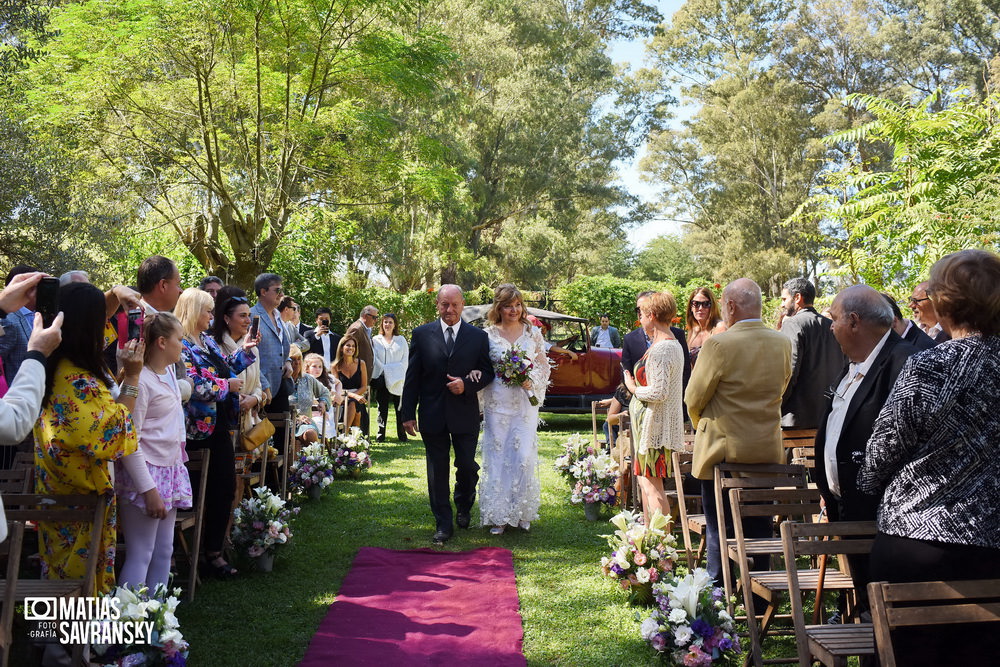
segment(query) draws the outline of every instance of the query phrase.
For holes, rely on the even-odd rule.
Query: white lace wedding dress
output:
[[[531,406],[526,392],[521,386],[506,386],[498,377],[481,392],[484,421],[484,431],[481,439],[482,471],[479,492],[479,502],[482,526],[517,526],[537,519],[540,502],[540,486],[537,470],[538,446],[537,429],[539,406]],[[515,344],[535,366],[530,372],[534,395],[541,406],[549,379],[550,369],[541,333],[537,327],[525,326],[524,331]],[[512,346],[495,327],[486,327],[489,338],[490,356],[495,365]]]

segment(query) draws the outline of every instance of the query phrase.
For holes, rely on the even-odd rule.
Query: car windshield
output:
[[[579,352],[585,351],[585,342],[581,340],[581,327],[579,322],[564,320],[548,320],[547,323],[551,326],[545,334],[545,338],[552,343],[564,348]]]

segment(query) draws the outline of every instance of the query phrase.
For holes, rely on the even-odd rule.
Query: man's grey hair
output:
[[[841,312],[845,316],[851,313],[855,313],[861,321],[885,328],[892,326],[894,319],[893,310],[881,294],[867,285],[855,285],[842,290],[838,296]]]
[[[370,315],[377,316],[379,310],[375,306],[371,305],[366,305],[361,311],[359,317],[363,317],[366,315]]]
[[[73,270],[62,274],[59,278],[59,284],[62,286],[75,282],[89,283],[89,275],[86,271],[80,270]]]
[[[723,300],[733,302],[741,312],[753,312],[760,313],[762,306],[762,293],[758,284],[749,278],[740,278],[730,283],[724,288],[722,296]]]
[[[464,300],[464,293],[460,286],[453,284],[443,284],[439,289],[436,296],[439,300],[443,292],[448,291],[457,291],[458,295]]]

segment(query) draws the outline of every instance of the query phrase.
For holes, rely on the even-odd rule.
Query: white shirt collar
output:
[[[447,329],[451,328],[454,336],[457,340],[457,334],[462,321],[460,321],[455,324],[450,326],[446,324],[443,320],[439,318],[440,326],[441,324],[442,334],[447,338]]]
[[[891,332],[891,327],[882,337],[864,361],[858,364],[850,363],[848,373],[850,377],[855,374],[859,374],[863,377],[869,372],[874,362],[881,350],[884,346]]]

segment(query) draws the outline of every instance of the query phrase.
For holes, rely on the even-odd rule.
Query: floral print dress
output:
[[[44,405],[34,431],[36,492],[58,494],[105,494],[109,500],[100,540],[95,591],[84,593],[90,595],[108,592],[116,585],[114,573],[117,513],[114,489],[109,473],[109,463],[137,451],[137,437],[128,408],[115,402],[109,387],[89,372],[64,359],[57,365],[55,381],[49,401]],[[50,579],[83,579],[89,554],[90,523],[51,522],[38,524],[43,577]]]

